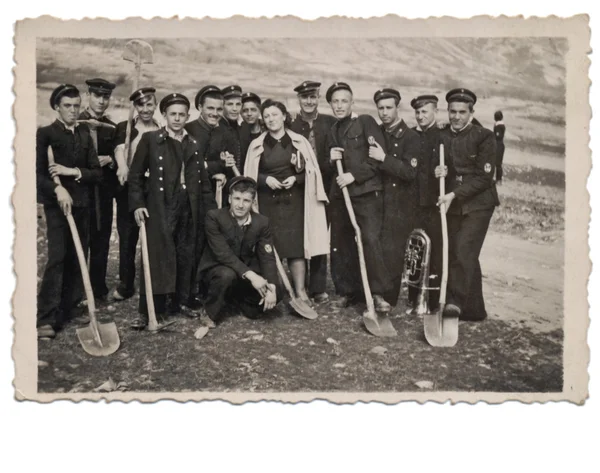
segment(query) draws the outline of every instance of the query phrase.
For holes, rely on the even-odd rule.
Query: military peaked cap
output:
[[[69,84],[62,84],[55,88],[50,97],[50,105],[53,110],[55,106],[59,103],[61,97],[63,97],[66,93],[76,91],[79,96],[79,91],[75,85]]]
[[[294,88],[294,91],[299,95],[305,95],[316,91],[320,88],[321,84],[320,82],[310,81],[304,81],[303,83]]]
[[[195,99],[195,106],[198,110],[200,108],[200,104],[201,100],[204,96],[205,95],[209,93],[222,94],[222,91],[217,86],[213,85],[207,85],[200,89],[198,93],[196,94]]]
[[[439,101],[438,97],[434,95],[421,95],[412,99],[410,104],[413,109],[417,109],[427,104],[432,103],[437,104]]]
[[[330,86],[326,93],[326,98],[327,102],[331,102],[331,99],[334,92],[338,90],[347,90],[351,93],[352,93],[352,89],[351,88],[347,83],[343,82],[336,82]]]
[[[90,92],[92,92],[103,95],[111,95],[113,90],[116,86],[116,84],[112,83],[100,78],[91,79],[86,81]]]
[[[261,104],[261,100],[259,96],[256,94],[251,92],[247,92],[242,95],[242,103],[248,102],[249,101],[257,103],[259,105]]]
[[[471,103],[475,104],[477,100],[477,96],[471,91],[467,89],[463,88],[457,88],[450,91],[446,94],[446,103],[457,102],[464,102]]]
[[[379,100],[390,98],[394,98],[397,105],[401,101],[401,97],[400,92],[396,90],[391,88],[384,88],[379,90],[375,93],[373,99],[376,104]]]
[[[233,97],[241,97],[242,95],[242,88],[238,85],[231,85],[222,89],[222,93],[223,93],[225,99],[227,99]]]
[[[130,95],[129,100],[133,102],[136,102],[143,98],[155,95],[156,89],[152,87],[143,87],[138,89]]]
[[[165,112],[169,106],[177,104],[181,104],[186,105],[189,110],[190,106],[190,102],[183,94],[177,93],[173,93],[166,96],[160,101],[159,108],[161,113]]]

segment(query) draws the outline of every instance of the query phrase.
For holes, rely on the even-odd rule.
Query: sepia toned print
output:
[[[16,211],[15,383],[18,399],[167,399],[288,400],[329,399],[336,402],[420,400],[488,402],[566,400],[581,403],[587,398],[587,296],[589,207],[585,184],[589,170],[588,39],[585,18],[531,19],[409,20],[387,17],[359,23],[351,19],[197,20],[61,21],[49,18],[23,21],[17,29],[17,61],[15,91],[17,185],[13,201]],[[428,22],[437,34],[423,38],[418,26]],[[469,37],[456,37],[455,24],[468,25]]]

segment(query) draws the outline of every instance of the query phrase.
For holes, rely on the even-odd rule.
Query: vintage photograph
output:
[[[568,231],[587,230],[588,201],[568,200],[567,187],[585,185],[588,162],[568,150],[568,132],[576,122],[588,127],[588,102],[573,102],[573,92],[587,100],[587,68],[574,70],[574,59],[587,60],[566,29],[536,28],[488,29],[473,20],[472,37],[440,32],[425,38],[409,28],[400,36],[382,34],[375,24],[363,37],[329,34],[298,37],[282,23],[277,37],[243,34],[232,36],[190,34],[188,29],[127,29],[126,22],[107,31],[90,28],[86,34],[53,34],[50,27],[26,41],[33,54],[28,91],[33,99],[26,151],[17,150],[17,160],[30,160],[27,215],[33,248],[20,247],[35,259],[27,313],[14,313],[30,321],[37,394],[57,398],[152,395],[155,400],[168,394],[221,397],[228,394],[313,394],[403,393],[407,400],[442,393],[492,393],[512,399],[520,393],[566,399],[573,385],[566,358],[579,352],[578,376],[585,372],[587,304],[568,306],[568,298],[587,293],[584,283],[588,277],[587,234],[570,240]],[[582,256],[567,248],[575,243]]]

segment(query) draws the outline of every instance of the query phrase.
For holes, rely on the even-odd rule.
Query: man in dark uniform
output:
[[[222,124],[221,114],[223,113],[223,96],[221,90],[213,85],[207,85],[199,90],[195,98],[195,105],[200,113],[199,118],[185,125],[185,130],[198,141],[200,152],[206,162],[208,174],[214,191],[216,180],[224,183],[235,176],[231,168],[235,165],[234,152],[237,146],[230,131],[227,126]],[[226,202],[227,195],[224,191],[224,201]]]
[[[166,312],[174,313],[182,311],[192,317],[197,316],[195,302],[195,291],[197,284],[196,252],[201,251],[197,246],[197,232],[204,232],[199,217],[216,206],[198,141],[187,133],[184,126],[189,116],[190,103],[184,95],[173,92],[161,100],[159,107],[167,126],[157,131],[146,132],[142,136],[136,151],[129,174],[129,204],[139,225],[144,221],[147,228],[148,246],[154,300],[157,318],[162,318]],[[140,290],[140,319],[133,324],[136,329],[147,326],[147,311],[144,282],[142,279]]]
[[[450,125],[441,135],[449,161],[447,180],[449,184],[445,196],[440,197],[439,202],[446,205],[448,216],[448,230],[450,247],[447,303],[444,310],[445,314],[459,316],[464,320],[483,320],[487,317],[482,290],[482,277],[479,256],[495,207],[500,205],[493,177],[495,168],[496,150],[495,136],[491,130],[475,125],[471,122],[477,97],[472,91],[459,87],[448,92],[446,99],[448,106]],[[444,170],[438,167],[435,175],[445,175]]]
[[[411,100],[411,105],[414,110],[417,126],[413,128],[419,136],[419,162],[417,178],[418,196],[418,203],[415,226],[424,230],[430,239],[431,247],[429,272],[431,278],[426,282],[429,287],[438,287],[441,281],[442,255],[441,219],[437,203],[439,195],[439,181],[435,176],[435,168],[439,165],[440,129],[436,123],[438,98],[434,95],[421,95]],[[433,289],[425,295],[429,306],[432,310],[437,307],[439,300],[439,290]],[[409,286],[409,300],[414,309],[419,290]],[[411,313],[412,309],[407,312]]]
[[[37,300],[37,319],[38,337],[54,337],[56,331],[75,315],[74,310],[83,295],[82,277],[73,239],[65,215],[71,214],[75,222],[84,252],[87,252],[90,220],[90,203],[93,185],[101,181],[102,172],[89,130],[84,126],[76,125],[81,102],[80,92],[74,85],[62,84],[54,90],[50,98],[50,105],[57,113],[57,118],[51,125],[37,129],[36,144],[36,167],[37,201],[43,204],[47,228],[48,258]],[[55,164],[49,165],[48,146],[52,148]],[[52,179],[58,175],[62,185],[56,184]]]
[[[260,214],[251,211],[256,194],[257,185],[253,178],[238,175],[229,184],[229,207],[208,211],[205,225],[207,242],[202,258],[200,267],[207,294],[202,321],[209,327],[214,328],[222,315],[222,310],[227,302],[234,303],[246,317],[255,318],[274,307],[283,298],[278,285],[278,277],[271,233],[268,218]]]
[[[242,157],[242,145],[240,133],[240,115],[242,107],[242,88],[238,85],[231,85],[222,89],[223,99],[223,115],[219,123],[229,135],[234,145],[234,150],[228,153],[232,154],[235,161],[235,164],[241,173],[243,170],[243,162],[245,156]]]
[[[113,294],[113,298],[118,301],[124,300],[133,296],[134,292],[136,250],[139,234],[139,230],[132,212],[129,211],[129,187],[127,182],[130,165],[142,135],[146,132],[159,130],[160,126],[154,118],[154,114],[157,107],[156,90],[152,87],[144,87],[133,92],[129,98],[137,112],[132,124],[128,156],[125,156],[125,145],[128,121],[121,122],[117,125],[115,143],[115,160],[117,164],[117,176],[120,186],[116,192],[117,214],[117,229],[119,237],[119,283]]]
[[[260,108],[261,104],[261,99],[257,94],[250,92],[244,92],[241,97],[242,105],[241,114],[243,121],[239,129],[240,141],[241,149],[240,172],[243,171],[247,152],[251,142],[262,134],[264,130],[262,125]]]
[[[385,149],[376,142],[369,148],[369,156],[380,162],[379,170],[382,174],[383,188],[383,219],[382,242],[383,256],[391,275],[391,288],[384,296],[387,302],[395,306],[399,297],[404,261],[404,252],[407,238],[415,226],[418,201],[417,196],[417,171],[419,163],[419,142],[417,133],[408,127],[399,114],[401,98],[399,91],[391,88],[377,90],[373,97],[382,125],[381,127],[385,138]]]
[[[109,290],[106,284],[106,276],[113,218],[113,200],[118,189],[118,180],[116,174],[116,164],[114,158],[114,142],[116,126],[105,114],[110,104],[111,94],[116,85],[100,78],[87,80],[88,90],[88,107],[80,114],[79,119],[87,121],[88,128],[97,148],[98,159],[102,168],[103,174],[102,182],[94,191],[91,204],[90,229],[90,259],[89,266],[90,278],[95,300],[106,300]]]
[[[335,172],[329,161],[329,150],[327,146],[327,137],[336,120],[333,116],[319,113],[318,109],[321,83],[313,81],[305,81],[293,89],[297,94],[300,107],[300,112],[292,122],[291,130],[304,136],[310,143],[317,158],[322,177],[325,191],[330,192]],[[316,303],[328,302],[329,297],[326,291],[327,269],[327,255],[319,255],[311,259],[309,263],[310,267],[308,277],[309,296],[313,297]],[[330,224],[329,206],[326,206],[327,223]]]
[[[361,230],[368,277],[376,310],[383,312],[391,311],[391,306],[383,297],[391,288],[390,277],[384,261],[381,239],[383,218],[383,184],[378,161],[369,157],[369,149],[370,141],[383,145],[385,141],[382,131],[375,120],[369,115],[356,116],[352,114],[353,94],[349,84],[342,82],[336,82],[327,90],[326,97],[337,120],[328,134],[328,146],[332,165],[335,169],[336,161],[342,160],[345,173],[336,178],[336,185],[332,186],[330,197],[331,237],[331,272],[336,291],[342,298],[334,305],[343,306],[359,301],[363,291],[361,281],[358,254],[355,241],[355,231],[351,224],[342,194],[342,188],[348,188],[356,218]]]

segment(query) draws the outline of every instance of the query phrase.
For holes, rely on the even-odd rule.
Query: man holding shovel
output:
[[[36,170],[38,203],[43,204],[47,227],[48,258],[37,300],[37,319],[38,337],[54,337],[57,330],[73,317],[75,308],[82,297],[82,277],[72,236],[65,215],[71,214],[75,222],[83,248],[87,250],[90,220],[90,203],[94,185],[102,180],[102,171],[88,128],[76,124],[81,102],[80,92],[74,85],[65,84],[56,88],[50,96],[50,105],[57,113],[57,119],[50,125],[38,129],[36,139]],[[53,150],[55,164],[49,166],[48,147]],[[54,176],[60,176],[61,186],[54,182]]]
[[[467,89],[459,88],[449,91],[446,96],[450,123],[450,127],[443,132],[442,139],[450,162],[447,171],[439,167],[435,169],[436,177],[447,175],[448,188],[446,194],[440,198],[438,204],[445,203],[448,215],[449,263],[448,294],[444,312],[445,316],[457,316],[464,320],[484,320],[487,316],[482,290],[482,275],[479,257],[495,207],[500,205],[493,177],[495,168],[496,152],[495,136],[492,131],[473,124],[474,106],[477,100],[476,94]]]
[[[391,289],[390,278],[384,260],[381,240],[383,216],[383,186],[379,162],[369,156],[370,140],[383,147],[385,142],[382,132],[376,121],[369,115],[356,116],[352,112],[353,94],[349,85],[343,82],[336,82],[327,90],[326,97],[337,120],[329,132],[328,140],[332,165],[336,167],[336,161],[342,161],[345,172],[336,178],[336,185],[332,186],[330,198],[331,236],[331,272],[336,291],[342,298],[334,304],[343,307],[358,301],[362,292],[359,259],[354,238],[355,232],[348,214],[342,194],[342,189],[347,187],[357,222],[361,230],[369,285],[372,292],[375,310],[382,312],[389,312],[392,306],[382,296]]]
[[[103,173],[102,184],[98,185],[92,195],[90,223],[90,254],[89,271],[93,291],[96,301],[106,299],[109,291],[106,282],[106,276],[113,217],[113,200],[119,187],[115,169],[114,152],[114,141],[116,125],[105,114],[110,104],[111,95],[116,85],[100,78],[96,78],[85,81],[88,87],[87,97],[89,106],[79,115],[79,120],[84,120],[95,143],[97,154]]]
[[[196,254],[197,231],[201,231],[198,217],[216,206],[205,165],[197,140],[188,134],[184,128],[189,116],[190,101],[182,94],[174,93],[168,95],[161,100],[159,107],[166,124],[164,128],[142,134],[129,173],[129,206],[138,224],[144,222],[147,230],[148,250],[154,304],[158,321],[163,323],[165,314],[182,312],[191,317],[198,316],[195,312]],[[144,328],[148,322],[148,311],[145,285],[143,281],[140,288],[140,319],[134,322],[133,328]]]
[[[135,220],[133,213],[129,211],[129,192],[128,177],[131,160],[125,154],[125,146],[127,130],[127,120],[117,124],[114,153],[118,168],[116,173],[120,186],[116,193],[117,213],[117,229],[119,237],[119,283],[113,294],[113,299],[120,301],[133,297],[134,291],[136,250],[139,234],[139,228]],[[160,126],[154,118],[154,114],[157,107],[156,90],[152,87],[144,87],[133,92],[129,98],[138,114],[133,121],[131,131],[129,156],[133,157],[142,136],[146,132],[159,130]]]
[[[249,177],[239,176],[233,178],[229,184],[229,207],[209,211],[206,220],[206,233],[207,243],[202,256],[200,267],[203,282],[206,288],[205,312],[202,317],[203,324],[213,329],[222,316],[222,310],[227,302],[237,306],[246,317],[255,318],[275,307],[283,297],[277,285],[278,279],[274,248],[268,218],[260,214],[251,211],[257,190],[257,182]]]

